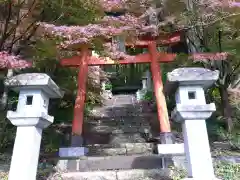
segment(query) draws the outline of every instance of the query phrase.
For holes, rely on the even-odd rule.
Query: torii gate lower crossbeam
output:
[[[159,62],[171,62],[176,58],[176,54],[170,54],[157,52],[156,42],[154,41],[148,44],[149,53],[141,54],[136,56],[130,60],[127,59],[118,61],[106,60],[105,59],[92,56],[90,52],[87,47],[81,49],[81,56],[75,56],[71,58],[61,60],[61,64],[64,66],[77,67],[79,68],[78,79],[78,86],[77,97],[75,103],[74,113],[74,117],[72,125],[72,139],[71,143],[72,147],[77,147],[82,146],[83,141],[82,136],[82,131],[84,115],[84,103],[86,94],[86,90],[87,72],[88,66],[95,65],[93,66],[100,65],[119,64],[142,63],[151,63],[151,70],[153,79],[154,89],[157,105],[158,114],[158,118],[160,126],[160,138],[162,143],[171,143],[168,135],[172,132],[171,131],[168,115],[167,107],[164,94],[163,93],[163,86],[159,64]]]

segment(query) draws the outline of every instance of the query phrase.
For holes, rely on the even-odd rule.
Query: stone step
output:
[[[107,170],[132,169],[157,169],[162,168],[162,157],[158,155],[130,155],[126,156],[122,155],[124,156],[106,156],[96,157],[88,156],[80,157],[80,159],[76,160],[71,159],[65,160],[59,160],[58,165],[57,163],[57,168],[64,172],[68,171],[69,172],[73,172],[77,171],[81,172],[92,171],[103,170]]]
[[[116,145],[115,147],[108,144],[102,144],[88,145],[89,151],[88,155],[91,156],[109,156],[124,155],[143,154],[153,154],[154,144],[150,143],[124,143],[122,144]]]
[[[84,126],[85,131],[88,131],[92,133],[99,133],[97,132],[104,133],[118,134],[125,133],[138,133],[148,132],[152,129],[151,128],[149,124],[148,126],[144,124],[144,125],[135,126],[127,125],[117,125],[113,126],[105,125],[98,125]]]
[[[148,143],[144,142],[146,143],[122,143],[113,145],[111,144],[93,144],[85,145],[89,148],[98,148],[102,149],[107,148],[125,148],[132,147],[147,148],[152,147],[155,145],[152,143]]]
[[[141,117],[141,118],[143,117],[148,118],[153,116],[154,114],[150,112],[142,112],[142,110],[136,110],[135,108],[134,112],[128,112],[124,111],[115,113],[113,112],[99,112],[93,113],[87,116],[86,118],[91,119],[109,118],[113,118],[114,116],[114,118],[133,117]]]
[[[84,123],[85,124],[96,124],[100,125],[102,124],[113,125],[130,124],[136,125],[145,124],[149,124],[150,121],[148,121],[154,117],[155,116],[149,117],[143,117],[138,116],[134,117],[96,117],[92,118],[86,117]]]
[[[148,115],[146,114],[140,114],[142,113],[141,110],[131,109],[125,109],[127,110],[115,111],[106,111],[102,110],[101,112],[94,113],[88,116],[90,118],[103,117],[107,118],[114,117],[145,117]]]
[[[132,119],[128,121],[126,120],[112,120],[108,119],[110,120],[94,120],[88,121],[84,123],[84,126],[90,126],[88,127],[95,126],[108,126],[112,127],[121,126],[138,126],[136,127],[143,126],[149,126],[150,124],[150,122],[146,120],[138,120],[140,119],[134,120]]]
[[[170,180],[173,178],[170,178],[172,171],[168,169],[152,169],[148,170],[144,169],[135,169],[131,170],[127,170],[107,171],[102,171],[82,172],[78,172],[66,173],[62,174],[62,179],[65,180]]]
[[[109,133],[103,133],[97,132],[99,133],[93,133],[90,131],[85,132],[84,130],[84,136],[85,144],[108,144],[115,145],[125,143],[145,143],[146,141],[146,140],[141,133],[117,133],[113,134]]]
[[[92,149],[94,148],[90,148],[88,154],[86,155],[91,156],[110,156],[123,155],[127,155],[127,153],[126,148],[106,148],[102,149],[96,148]]]

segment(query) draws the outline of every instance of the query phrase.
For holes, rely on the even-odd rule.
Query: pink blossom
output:
[[[113,11],[117,12],[117,10],[128,10],[124,15],[116,16],[106,16],[99,20],[97,24],[89,24],[85,26],[57,26],[53,24],[39,23],[40,27],[42,27],[44,31],[44,35],[57,37],[61,37],[63,40],[61,44],[59,44],[59,48],[66,48],[72,45],[90,43],[96,38],[102,38],[106,40],[110,40],[113,36],[117,36],[122,35],[126,37],[135,38],[142,35],[149,34],[153,36],[159,35],[159,29],[160,25],[164,26],[168,24],[166,20],[160,24],[156,25],[146,25],[146,22],[135,15],[132,12],[136,11],[144,13],[142,10],[148,8],[150,4],[151,0],[99,0],[102,7],[107,11]],[[198,14],[200,15],[201,23],[207,24],[219,18],[219,14],[229,13],[224,11],[224,7],[228,7],[231,5],[231,1],[227,0],[198,0],[196,5]],[[116,44],[112,43],[105,43],[104,46],[107,53],[114,59],[123,58],[129,56],[121,52],[117,51]],[[219,53],[217,54],[199,54],[192,57],[195,60],[204,60],[209,59],[213,60],[220,59],[226,59],[226,54]],[[186,23],[180,27],[183,28],[193,25],[199,21],[194,19],[194,24],[188,24]],[[175,40],[179,42],[179,37]],[[141,9],[138,11],[139,7]]]
[[[230,2],[230,7],[240,7],[240,2]]]
[[[115,10],[115,11],[118,10],[124,9],[126,6],[126,1],[128,0],[100,0],[100,4],[101,4],[105,11],[110,11],[108,12]]]
[[[52,24],[43,23],[39,23],[39,25],[45,29],[45,34],[54,36],[58,36],[63,38],[68,41],[74,41],[78,39],[80,42],[82,38],[83,41],[86,41],[86,38],[90,41],[95,38],[98,37],[102,36],[107,37],[111,37],[112,35],[116,35],[123,32],[122,28],[116,28],[111,26],[107,26],[103,27],[102,25],[98,24],[91,24],[84,26],[56,26]]]
[[[125,33],[126,36],[130,34],[132,35],[135,34],[136,36],[148,33],[149,32],[156,36],[157,26],[146,26],[144,21],[136,17],[129,14],[123,15],[118,17],[106,16],[101,19],[98,24],[91,24],[84,26],[57,26],[53,24],[49,24],[42,22],[38,24],[42,27],[44,32],[43,34],[49,36],[61,37],[63,40],[59,47],[65,48],[71,45],[82,43],[89,43],[96,38],[102,37],[106,39],[110,39],[114,36],[117,36]]]
[[[194,54],[189,58],[192,58],[195,62],[200,61],[215,60],[226,60],[229,55],[228,53],[224,52],[222,53],[198,53]]]
[[[4,51],[1,51],[0,54],[0,69],[12,69],[19,68],[19,69],[31,67],[32,65],[33,64],[29,62],[20,58],[20,56],[18,56],[12,55]]]
[[[114,59],[132,59],[135,57],[130,55],[129,55],[124,52],[119,51],[118,49],[118,45],[115,43],[105,43],[104,45],[105,51],[109,58]]]

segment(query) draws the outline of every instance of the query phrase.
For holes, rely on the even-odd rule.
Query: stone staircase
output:
[[[84,132],[85,146],[88,147],[89,151],[88,155],[77,159],[59,160],[58,167],[66,173],[62,175],[64,179],[79,180],[162,180],[170,179],[169,176],[170,170],[166,169],[162,169],[162,157],[161,157],[155,153],[156,143],[149,141],[150,134],[153,134],[159,132],[156,127],[158,127],[158,123],[151,114],[141,113],[142,111],[141,106],[136,103],[136,98],[132,95],[118,95],[104,104],[106,105],[95,110],[94,114],[86,118],[84,125]]]
[[[108,144],[115,145],[123,143],[142,143],[146,142],[145,136],[146,133],[151,132],[151,127],[149,123],[148,121],[147,123],[147,117],[133,116],[127,116],[129,117],[124,117],[104,118],[96,120],[88,119],[85,124],[84,127],[84,135],[85,143],[88,144]]]

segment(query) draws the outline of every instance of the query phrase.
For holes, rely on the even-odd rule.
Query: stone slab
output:
[[[89,151],[88,155],[93,156],[108,156],[121,155],[125,155],[144,154],[151,154],[153,153],[154,145],[153,143],[121,143],[119,144],[114,144],[116,145],[108,144],[100,144],[88,145]]]
[[[229,142],[219,142],[215,141],[217,142],[213,142],[211,145],[212,148],[224,150],[230,150],[232,146],[231,145]]]
[[[149,143],[126,143],[126,151],[127,155],[140,154],[145,154],[143,153],[149,154],[153,152],[153,144]]]
[[[158,149],[158,154],[161,155],[184,155],[185,153],[184,148],[184,144],[182,143],[180,144],[159,144],[157,145]]]
[[[240,156],[223,156],[219,157],[214,158],[219,161],[222,161],[235,164],[240,164]]]
[[[150,126],[140,126],[142,125],[136,126],[128,125],[122,126],[118,125],[114,126],[100,125],[96,125],[94,126],[86,128],[88,127],[84,128],[94,133],[109,133],[113,134],[126,133],[132,133],[143,132],[143,129],[147,129],[150,130]]]
[[[129,113],[116,114],[112,115],[114,114],[105,113],[101,114],[101,116],[88,115],[88,117],[87,118],[92,120],[94,119],[98,119],[96,120],[103,118],[130,118],[128,117],[135,118],[148,118],[146,117],[150,118],[152,117],[152,113],[146,112],[141,113],[143,112],[139,113],[133,113],[129,114]]]
[[[170,180],[169,176],[172,174],[171,170],[165,169],[167,170],[157,169],[146,170],[142,169],[134,169],[132,170],[126,170],[106,171],[101,171],[81,172],[74,172],[66,173],[62,174],[62,178],[65,180]]]
[[[116,176],[116,172],[114,171],[96,171],[94,172],[82,172],[78,173],[80,172],[65,173],[61,175],[64,180],[117,180]]]
[[[98,149],[113,148],[125,148],[126,146],[126,144],[124,143],[122,144],[118,144],[114,145],[110,144],[90,144],[86,145],[87,148],[92,149]]]
[[[182,180],[202,180],[203,178],[185,178]],[[214,178],[209,178],[209,179],[204,177],[204,179],[205,180],[222,180],[220,179],[216,178],[212,179]]]
[[[86,144],[108,144],[114,147],[120,147],[117,145],[121,144],[128,143],[145,143],[146,141],[146,140],[142,135],[141,133],[120,133],[116,134],[102,133],[97,133],[85,132],[84,135],[84,139]]]
[[[59,151],[59,157],[64,158],[72,158],[81,156],[85,156],[88,152],[88,148],[82,147],[69,147],[67,148],[60,148]]]
[[[0,164],[0,173],[9,172],[10,166],[9,164],[4,164],[6,163],[2,162]]]
[[[161,159],[162,159],[160,156],[156,155],[133,155],[129,156],[115,156],[95,157],[84,157],[79,160],[75,160],[71,159],[67,160],[59,160],[57,167],[63,171],[67,171],[72,172],[77,171],[84,172],[88,171],[107,170],[130,169],[155,169],[162,168]]]
[[[126,170],[118,171],[117,174],[117,179],[120,180],[166,180],[170,180],[169,176],[170,178],[171,171],[167,169],[166,170],[154,169],[148,170],[140,169],[137,169],[133,170]]]
[[[135,117],[127,118],[119,118],[115,117],[117,118],[97,118],[93,120],[91,119],[87,119],[85,123],[84,121],[84,126],[94,126],[98,125],[109,126],[120,126],[125,125],[129,126],[130,125],[135,126],[139,126],[143,124],[149,125],[148,116],[147,119],[144,118]]]
[[[113,134],[110,136],[110,140],[109,143],[113,144],[128,143],[143,143],[147,141],[142,137],[140,133],[123,133],[121,134]]]
[[[102,149],[96,148],[92,148],[88,150],[90,151],[89,152],[88,155],[91,156],[111,156],[122,155],[126,155],[127,151],[126,153],[126,148],[106,148]]]

